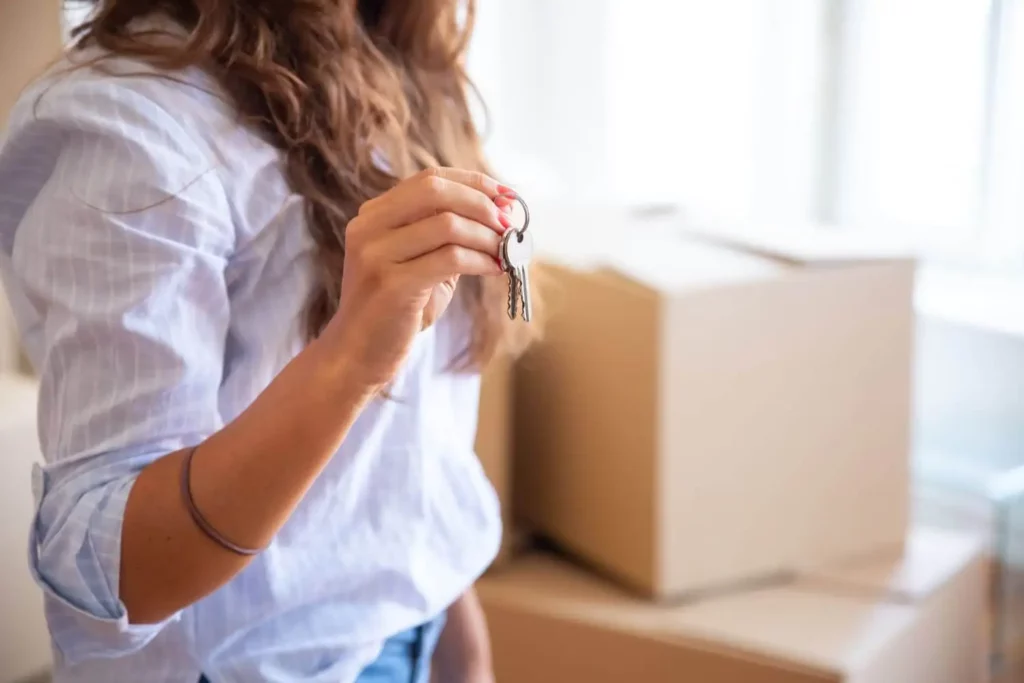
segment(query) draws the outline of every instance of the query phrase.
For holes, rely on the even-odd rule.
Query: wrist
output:
[[[381,386],[375,383],[360,370],[360,365],[347,350],[318,338],[310,343],[303,354],[307,366],[307,370],[317,385],[322,387],[333,405],[360,404],[367,402],[379,393]]]

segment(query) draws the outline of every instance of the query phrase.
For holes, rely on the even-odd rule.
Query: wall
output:
[[[50,656],[48,639],[42,613],[41,595],[29,576],[26,555],[27,535],[33,511],[29,480],[31,462],[39,458],[36,443],[34,386],[31,381],[0,377],[0,683],[23,681],[47,668]],[[8,112],[26,83],[45,68],[58,54],[61,46],[60,0],[1,0],[0,5],[0,130],[5,127]],[[19,355],[9,309],[0,290],[0,373],[17,370]]]
[[[41,72],[45,67],[59,52],[61,43],[60,0],[4,0],[0,5],[0,128],[5,126],[8,113],[23,87],[31,78]],[[0,292],[0,371],[17,368],[18,356],[9,310],[5,299]]]
[[[30,377],[0,376],[0,683],[21,681],[48,668],[50,661],[50,646],[43,614],[42,595],[30,576],[27,558],[28,536],[34,509],[30,483],[32,463],[40,459],[36,426],[35,409],[37,394],[36,383]]]

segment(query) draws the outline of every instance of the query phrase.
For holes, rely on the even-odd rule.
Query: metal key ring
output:
[[[516,229],[518,241],[522,241],[523,237],[522,236],[527,230],[530,223],[530,213],[528,205],[518,193],[513,192],[511,193],[504,193],[497,196],[505,197],[509,197],[517,201],[522,206],[524,213],[524,221],[522,227]]]

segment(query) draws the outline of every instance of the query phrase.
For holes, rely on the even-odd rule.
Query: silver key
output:
[[[506,232],[502,240],[501,251],[510,280],[509,314],[511,318],[515,319],[518,306],[516,302],[521,303],[522,319],[526,322],[530,322],[531,314],[528,267],[533,255],[534,248],[532,234],[523,229],[517,230],[513,229]]]
[[[515,269],[506,268],[508,279],[508,315],[511,320],[515,320],[517,316],[520,285],[517,272]]]
[[[515,240],[516,230],[510,228],[503,234],[499,249],[499,254],[502,266],[506,273],[508,278],[508,306],[507,311],[510,319],[515,320],[517,316],[520,287],[517,270],[509,264],[506,252],[506,245],[509,240]]]

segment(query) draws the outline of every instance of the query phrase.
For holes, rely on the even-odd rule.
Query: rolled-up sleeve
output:
[[[218,406],[229,320],[229,301],[223,271],[235,244],[231,213],[217,169],[174,113],[138,92],[131,78],[82,77],[61,82],[16,109],[0,159],[0,263],[27,349],[40,377],[39,431],[45,464],[34,472],[37,512],[31,535],[30,564],[46,596],[47,616],[57,653],[68,663],[96,657],[114,657],[140,649],[160,631],[162,625],[130,625],[118,592],[122,524],[127,496],[140,470],[159,457],[202,440],[222,426]]]

